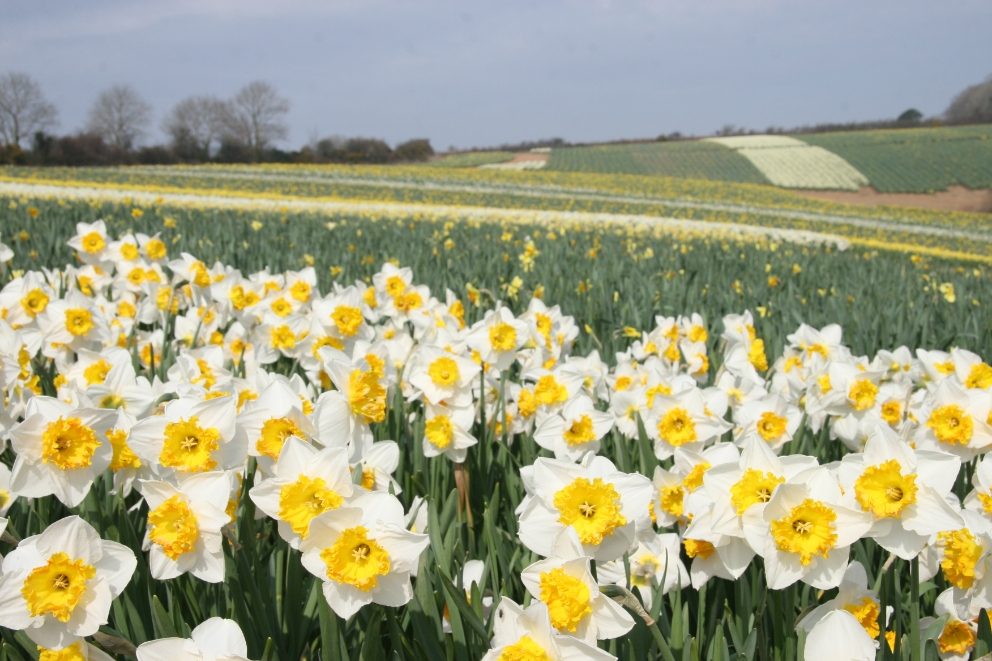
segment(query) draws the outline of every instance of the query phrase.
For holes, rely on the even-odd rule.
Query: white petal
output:
[[[812,629],[806,639],[804,650],[804,658],[808,661],[870,661],[876,658],[876,652],[874,642],[853,615],[843,610],[836,610],[822,618]]]
[[[191,637],[194,642],[202,653],[212,656],[229,655],[247,657],[247,645],[243,632],[235,621],[218,617],[214,617],[205,621],[192,630]]]

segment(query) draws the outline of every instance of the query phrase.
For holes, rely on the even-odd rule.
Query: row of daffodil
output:
[[[872,358],[855,356],[843,345],[840,326],[800,327],[771,366],[749,313],[724,317],[719,370],[711,370],[706,326],[699,315],[658,319],[651,332],[626,331],[634,341],[609,367],[597,354],[570,355],[580,329],[572,318],[534,298],[520,316],[497,304],[471,326],[454,292],[438,300],[405,269],[387,264],[372,280],[319,293],[313,271],[243,274],[220,263],[210,266],[188,254],[172,259],[159,238],[133,234],[115,239],[98,223],[80,223],[71,242],[81,263],[58,270],[17,274],[0,291],[0,388],[4,393],[1,428],[16,457],[10,470],[0,467],[4,515],[15,499],[54,497],[72,509],[83,501],[97,477],[110,471],[119,494],[139,493],[147,507],[145,542],[151,576],[164,581],[187,573],[210,583],[224,580],[223,528],[231,521],[242,481],[251,480],[250,498],[323,585],[326,603],[344,619],[371,603],[400,607],[413,597],[411,582],[427,544],[425,510],[416,498],[407,512],[395,495],[401,448],[462,464],[487,420],[498,443],[535,443],[547,452],[520,472],[528,495],[516,506],[521,544],[543,558],[521,572],[533,602],[525,609],[504,596],[495,609],[493,649],[485,658],[611,658],[595,642],[623,636],[635,620],[601,586],[636,588],[645,605],[669,590],[738,578],[760,557],[769,590],[780,590],[799,582],[841,592],[803,618],[808,658],[834,658],[841,639],[854,659],[873,657],[887,620],[860,564],[848,562],[852,543],[868,538],[897,558],[919,561],[921,580],[941,573],[950,587],[937,601],[937,617],[946,616],[937,643],[943,658],[965,658],[975,642],[979,611],[992,605],[992,460],[980,457],[992,444],[992,368],[970,351],[881,350]],[[110,604],[137,567],[133,550],[104,540],[82,520],[70,516],[23,542],[4,559],[0,588],[0,626],[21,630],[48,650],[77,646],[107,621]],[[659,464],[652,476],[622,472],[598,451],[609,436],[652,443]],[[409,404],[410,423],[423,432],[419,449],[374,437],[394,393]],[[816,440],[848,452],[831,464],[797,452]],[[974,466],[971,492],[961,503],[952,490],[963,465]],[[237,658],[246,655],[231,623],[213,622]],[[53,396],[44,396],[40,365],[54,365]],[[479,583],[480,565],[469,562],[463,584]]]

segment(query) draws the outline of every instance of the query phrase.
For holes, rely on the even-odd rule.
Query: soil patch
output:
[[[549,159],[549,153],[544,153],[523,152],[519,153],[516,153],[513,158],[506,163],[535,162],[541,162],[546,163]]]
[[[898,206],[924,208],[945,211],[958,211],[992,213],[992,190],[986,189],[974,190],[959,186],[952,186],[947,190],[928,194],[906,193],[881,193],[870,187],[864,187],[857,191],[841,191],[797,190],[795,192],[806,197],[850,204],[870,206]]]

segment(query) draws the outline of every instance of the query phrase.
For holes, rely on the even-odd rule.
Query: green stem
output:
[[[922,661],[919,608],[919,562],[918,558],[914,558],[910,563],[911,577],[910,629],[910,637],[909,644],[911,661]]]

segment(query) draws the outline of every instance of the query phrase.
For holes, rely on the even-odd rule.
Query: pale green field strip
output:
[[[785,136],[756,135],[706,139],[707,141],[723,145],[734,150],[752,162],[772,184],[786,188],[841,190],[857,190],[869,184],[869,179],[841,157],[821,147],[813,146],[795,138]]]
[[[744,183],[765,184],[770,183],[746,158],[723,146],[698,140],[602,145],[553,149],[546,169],[567,172],[596,172],[647,175],[731,181]]]
[[[943,190],[956,185],[974,189],[992,188],[992,125],[940,128],[906,129],[816,134],[801,137],[807,143],[820,146],[837,154],[856,167],[868,177],[875,189],[884,192],[929,192]]]
[[[687,199],[614,194],[588,189],[574,188],[570,189],[549,185],[478,185],[433,181],[390,180],[382,178],[364,178],[334,174],[325,177],[320,175],[288,175],[237,169],[153,168],[130,168],[121,172],[135,172],[152,176],[186,176],[192,178],[207,178],[250,181],[272,181],[306,183],[325,183],[329,180],[359,186],[382,186],[388,188],[429,190],[470,193],[517,194],[533,197],[565,200],[579,198],[590,200],[631,204],[654,204],[675,209],[689,209],[740,214],[757,214],[789,220],[853,226],[873,230],[881,229],[916,235],[958,239],[988,243],[992,241],[992,226],[987,230],[966,230],[957,228],[909,222],[898,218],[882,217],[863,217],[738,204],[701,202]]]
[[[287,210],[343,214],[367,214],[398,218],[416,214],[429,214],[448,219],[470,219],[482,222],[573,225],[596,224],[612,224],[624,227],[641,226],[657,231],[728,234],[805,244],[825,244],[844,249],[850,245],[847,239],[831,234],[801,230],[643,215],[543,210],[531,210],[422,204],[327,200],[292,198],[274,199],[219,195],[200,195],[193,193],[151,192],[138,189],[27,184],[0,181],[0,196],[101,201],[105,200],[150,205],[159,204],[244,209]]]

